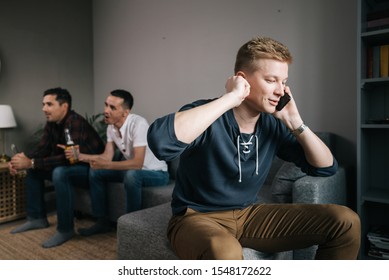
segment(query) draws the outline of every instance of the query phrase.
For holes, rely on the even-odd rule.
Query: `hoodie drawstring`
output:
[[[241,167],[240,152],[240,142],[239,144],[240,135],[238,135],[237,139],[237,143],[238,157],[238,161],[239,177],[239,182],[243,181],[241,180],[242,176],[241,171]]]
[[[242,143],[239,141],[241,137],[238,134],[237,141],[238,159],[239,177],[239,182],[242,182],[242,176],[240,152],[240,145],[244,146],[246,150],[247,148],[248,150],[248,145],[251,145],[252,143],[251,141],[254,135],[251,136],[248,142],[245,142],[242,137]],[[259,158],[258,149],[258,136],[255,135],[256,149],[256,175],[258,175],[258,167],[259,163],[258,158]],[[243,150],[244,153],[249,153],[250,151]]]
[[[258,167],[259,163],[258,161],[259,157],[258,146],[258,138],[255,134],[256,142],[256,175],[258,175]]]

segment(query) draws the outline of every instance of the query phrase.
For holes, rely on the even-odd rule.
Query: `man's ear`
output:
[[[129,109],[125,109],[123,112],[123,117],[127,117],[130,113],[131,110]]]
[[[69,104],[66,102],[64,102],[64,104],[63,102],[61,106],[64,106],[66,110],[69,110]]]
[[[247,76],[246,75],[243,71],[238,71],[236,74],[236,76],[240,76],[246,79]]]

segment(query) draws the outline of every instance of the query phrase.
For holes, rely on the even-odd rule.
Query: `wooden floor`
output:
[[[15,227],[25,222],[25,219],[4,223],[0,225],[0,260],[113,260],[117,259],[116,229],[114,229],[110,232],[96,235],[88,237],[84,237],[77,234],[74,238],[59,246],[47,249],[42,247],[41,244],[52,236],[56,231],[56,226],[57,222],[55,213],[49,216],[50,227],[43,229],[34,230],[16,234],[11,234],[10,231]],[[86,218],[84,219],[75,219],[75,229],[82,227],[90,227],[94,222],[90,219]]]

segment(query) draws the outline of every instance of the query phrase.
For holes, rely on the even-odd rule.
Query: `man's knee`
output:
[[[54,169],[52,173],[52,180],[55,185],[55,182],[62,182],[68,177],[67,174],[67,168],[64,166],[59,166]]]
[[[227,260],[238,260],[243,259],[243,254],[242,247],[236,238],[228,234],[226,234],[219,236],[215,236],[210,239],[208,244],[208,248],[204,254],[203,259]]]
[[[112,170],[98,169],[94,169],[90,168],[88,177],[89,181],[89,185],[91,188],[98,189],[104,187],[109,182],[120,182],[119,178],[118,180],[113,174],[112,176]]]
[[[169,223],[168,232],[168,237],[177,256],[181,259],[235,260],[243,258],[243,253],[242,246],[234,235],[229,231],[225,225],[221,225],[214,217],[209,217],[208,213],[200,213],[188,208],[185,215],[172,218]],[[223,218],[221,216],[219,220]]]
[[[99,169],[94,169],[90,168],[89,171],[89,178],[92,179],[98,178],[100,177],[100,173],[101,173]]]
[[[340,227],[347,231],[351,238],[355,239],[356,241],[360,239],[361,225],[360,218],[356,212],[345,206],[337,205],[332,205],[332,215],[336,220],[339,226]]]
[[[202,238],[199,244],[198,241],[192,243],[188,237],[182,244],[175,244],[175,252],[180,259],[191,259],[214,260],[238,260],[243,259],[243,254],[242,247],[236,239],[231,236],[228,237],[224,235],[225,236],[215,236],[208,239]]]
[[[357,228],[360,228],[360,219],[357,213],[356,213],[348,207],[339,205],[332,205],[331,208],[333,216],[342,223],[347,223]]]
[[[316,255],[316,259],[356,259],[360,248],[361,230],[361,225],[359,216],[352,210],[346,206],[334,205],[325,206],[326,211],[325,214],[329,218],[325,220],[325,226],[324,228],[327,232],[328,236],[327,243],[320,245]]]
[[[361,224],[359,215],[355,212],[349,208],[345,207],[347,210],[348,211],[344,211],[344,214],[345,220],[346,218],[350,225],[350,230],[353,237],[354,240],[355,238],[355,242],[360,242],[361,228]]]
[[[136,183],[140,180],[139,173],[137,170],[127,170],[125,174],[123,184],[124,182],[125,187],[128,188],[133,187],[137,185]]]

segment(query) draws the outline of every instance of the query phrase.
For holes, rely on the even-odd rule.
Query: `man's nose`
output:
[[[282,95],[284,95],[284,89],[285,87],[283,83],[277,83],[276,93]]]

